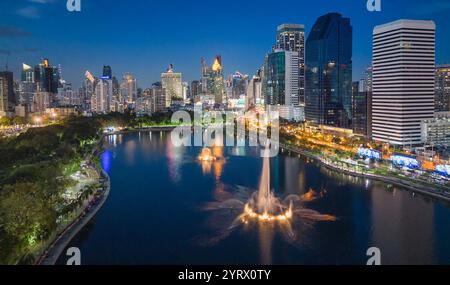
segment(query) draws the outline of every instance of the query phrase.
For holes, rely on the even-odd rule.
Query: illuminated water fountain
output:
[[[204,161],[208,162],[215,161],[216,159],[216,157],[212,155],[212,152],[210,148],[204,148],[201,153],[198,157],[199,162],[200,161]]]
[[[270,183],[270,160],[268,156],[264,159],[259,188],[255,193],[250,189],[239,186],[231,186],[229,191],[227,190],[228,186],[222,185],[224,189],[222,192],[228,193],[227,198],[208,203],[204,209],[213,212],[208,223],[214,228],[218,230],[213,236],[205,239],[200,239],[200,244],[207,245],[213,245],[228,237],[234,231],[241,228],[245,230],[257,229],[259,233],[259,237],[261,245],[262,264],[271,264],[270,255],[272,241],[276,232],[281,233],[289,243],[308,242],[308,233],[315,222],[329,222],[337,220],[334,216],[328,215],[324,215],[311,209],[306,208],[306,204],[326,196],[326,190],[317,191],[312,189],[302,195],[289,195],[283,199],[276,196],[275,192],[271,190]]]
[[[270,161],[267,155],[264,159],[259,191],[253,194],[249,202],[244,207],[244,211],[240,218],[242,222],[246,222],[250,219],[256,219],[263,222],[284,221],[282,222],[292,219],[293,215],[293,205],[291,201],[288,205],[284,205],[275,195],[270,186]],[[265,154],[268,154],[267,149]]]

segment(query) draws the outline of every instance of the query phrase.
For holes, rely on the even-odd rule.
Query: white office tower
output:
[[[434,88],[435,80],[434,76],[435,60],[435,25],[434,21],[399,20],[394,22],[375,27],[373,34],[373,86],[372,109],[372,131],[374,140],[402,146],[421,144],[421,120],[434,118]]]
[[[92,112],[97,113],[106,113],[110,112],[111,101],[112,95],[112,80],[104,79],[100,79],[97,85],[96,84],[95,93],[93,97],[92,95],[91,102],[91,108]]]

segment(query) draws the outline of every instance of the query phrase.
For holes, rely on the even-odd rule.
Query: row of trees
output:
[[[31,128],[16,137],[0,138],[0,264],[32,263],[35,259],[32,253],[54,233],[57,227],[57,218],[69,209],[64,209],[61,194],[76,182],[70,179],[69,175],[78,170],[81,161],[86,160],[97,161],[95,157],[91,157],[94,148],[97,144],[102,129],[111,126],[127,128],[139,127],[142,123],[155,125],[165,121],[170,118],[169,114],[152,117],[138,118],[130,114],[113,113],[94,117],[71,117],[54,124],[39,128]]]
[[[7,117],[1,117],[0,120],[0,126],[2,127],[6,127],[18,125],[22,125],[27,124],[27,120],[25,118],[21,117],[15,117],[11,118]]]

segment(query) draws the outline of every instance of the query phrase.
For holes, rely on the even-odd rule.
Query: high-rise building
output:
[[[108,79],[105,79],[101,78],[96,85],[95,90],[95,92],[91,99],[91,108],[92,112],[97,113],[108,113],[111,111],[112,91],[112,80]]]
[[[125,107],[125,108],[129,106],[134,104],[137,98],[137,82],[133,75],[129,73],[125,73],[123,77],[123,80],[120,87],[121,99],[121,101]]]
[[[207,95],[214,97],[215,104],[223,104],[225,95],[225,86],[224,81],[222,60],[221,56],[217,55],[214,60],[214,62],[211,68],[207,67],[203,58],[202,61],[202,80],[201,84],[202,88],[202,94]]]
[[[201,82],[196,80],[191,82],[191,89],[190,87],[191,93],[191,100],[193,100],[193,102],[197,102],[199,99],[200,93],[201,95],[201,91],[202,85],[201,87]]]
[[[356,134],[366,136],[370,136],[369,126],[370,124],[370,104],[371,94],[368,90],[367,82],[366,79],[363,79],[358,82],[354,82],[352,86],[352,103],[353,111],[352,109],[353,118],[352,122],[353,132]]]
[[[273,51],[277,50],[292,51],[298,52],[299,74],[299,94],[298,98],[299,102],[295,105],[304,104],[305,96],[305,36],[304,25],[298,24],[283,24],[277,27],[277,41],[273,49]]]
[[[141,96],[138,97],[136,101],[135,107],[135,111],[138,116],[145,115],[151,115],[153,112],[153,108],[154,104],[152,95],[152,91],[150,88],[146,88],[148,89],[143,90]]]
[[[152,85],[150,95],[151,97],[152,107],[151,109],[153,113],[158,113],[163,112],[167,110],[166,103],[166,96],[165,91],[162,87],[162,86],[161,82],[157,82],[153,84]]]
[[[372,107],[372,139],[402,146],[420,144],[422,140],[421,135],[421,121],[434,118],[435,52],[435,25],[433,21],[399,20],[387,24],[375,27],[373,33],[373,84]]]
[[[445,65],[441,65],[436,67],[435,86],[435,112],[443,112],[450,111],[450,64]]]
[[[93,109],[91,105],[93,98],[95,95],[96,86],[97,86],[99,80],[92,75],[89,71],[86,71],[85,74],[84,88],[84,92],[83,93],[84,97],[81,98],[82,102],[82,110],[87,111],[93,111]]]
[[[337,13],[331,13],[318,18],[310,33],[306,42],[306,79],[305,102],[305,112],[306,120],[318,124],[328,125],[336,127],[347,128],[351,128],[352,110],[352,28],[349,18],[345,18],[341,15]]]
[[[264,100],[262,94],[261,69],[256,71],[256,73],[249,82],[246,94],[246,109],[261,105],[264,105]]]
[[[299,86],[298,67],[298,53],[294,52],[279,50],[276,51],[268,55],[265,69],[266,73],[266,103],[269,105],[285,105],[289,106],[294,105],[298,105],[298,90]]]
[[[231,97],[235,99],[239,99],[242,96],[246,94],[246,92],[248,85],[248,75],[240,73],[241,72],[237,71],[235,73],[231,75],[229,80],[229,84],[231,88]]]
[[[116,112],[123,112],[124,110],[124,106],[123,101],[121,97],[121,93],[120,86],[118,79],[114,76],[112,76],[112,94],[111,111]]]
[[[30,66],[26,64],[23,64],[22,69],[22,73],[20,85],[19,90],[19,102],[23,105],[27,112],[31,112],[31,110],[33,99],[37,91],[37,85],[35,79],[35,70]]]
[[[182,88],[183,100],[186,101],[191,97],[190,92],[190,87],[188,82],[182,82]]]
[[[172,100],[183,100],[182,74],[174,72],[174,69],[172,63],[167,70],[167,71],[161,74],[161,81],[162,87],[165,91],[164,90],[166,97],[166,107],[170,107],[172,102]]]
[[[112,70],[111,66],[103,66],[103,76],[101,76],[105,79],[112,79],[113,75],[112,77]]]
[[[8,71],[2,71],[4,72],[0,72],[0,116],[6,116],[8,112],[12,111],[14,108],[16,102],[15,101],[14,89],[13,82],[13,73]]]
[[[450,117],[448,112],[436,112],[434,118],[432,119],[423,120],[421,125],[422,133],[422,142],[430,146],[447,147],[450,145]]]
[[[273,106],[280,112],[280,116],[286,119],[290,120],[294,119],[299,120],[294,114],[299,107],[299,72],[298,63],[299,59],[298,52],[292,51],[275,50],[275,51],[267,55],[265,66],[265,80],[264,84],[265,98],[265,104]]]
[[[45,58],[42,62],[35,67],[35,74],[34,78],[37,83],[38,91],[51,93],[56,95],[59,84],[59,68],[49,65],[49,60]]]
[[[304,50],[304,25],[296,24],[283,24],[278,26],[277,31],[277,40],[276,44],[272,50],[277,50],[279,49],[287,51],[297,51]]]
[[[33,104],[32,111],[39,114],[45,114],[46,109],[50,107],[52,102],[52,96],[53,94],[49,92],[39,91],[35,94],[35,95],[33,99]]]
[[[61,107],[68,107],[81,106],[81,98],[79,97],[80,93],[77,91],[72,89],[72,85],[63,81],[62,83],[62,87],[58,88],[58,92],[56,98],[57,98],[58,106]]]

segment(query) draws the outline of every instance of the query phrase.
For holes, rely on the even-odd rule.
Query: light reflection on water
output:
[[[126,134],[106,139],[107,149],[101,156],[103,168],[111,175],[112,188],[110,197],[91,225],[68,245],[80,248],[83,254],[83,264],[363,264],[367,261],[366,252],[369,247],[375,246],[381,248],[383,264],[450,264],[450,208],[446,205],[396,187],[388,187],[383,183],[350,176],[327,169],[308,159],[281,155],[271,160],[271,184],[279,197],[306,194],[311,188],[317,191],[327,190],[323,198],[308,203],[308,208],[338,217],[337,222],[316,224],[312,228],[307,222],[295,231],[301,238],[301,243],[293,245],[284,241],[275,226],[244,225],[236,231],[225,231],[239,211],[229,210],[230,215],[202,211],[202,207],[209,202],[231,200],[246,201],[257,186],[262,165],[258,149],[246,147],[244,157],[231,148],[221,148],[225,161],[221,164],[212,164],[209,171],[204,171],[203,164],[196,160],[202,148],[173,148],[167,135],[159,132],[139,134]]]

